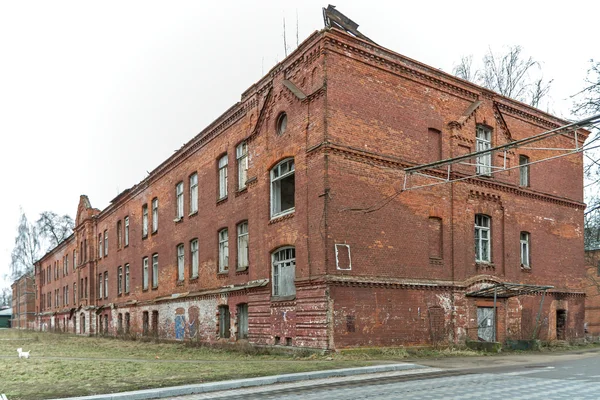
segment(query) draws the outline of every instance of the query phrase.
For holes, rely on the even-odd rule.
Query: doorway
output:
[[[492,307],[477,307],[477,315],[478,337],[478,341],[493,342],[495,339],[495,334],[494,313]]]
[[[566,330],[567,318],[567,314],[566,310],[556,310],[556,330],[557,340],[566,340]]]

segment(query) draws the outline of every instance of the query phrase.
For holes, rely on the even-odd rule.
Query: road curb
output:
[[[309,380],[378,373],[427,368],[421,365],[409,363],[404,363],[400,364],[391,364],[352,368],[319,371],[279,375],[244,379],[178,386],[98,395],[57,399],[58,400],[135,400],[155,399],[220,391],[227,390],[269,385],[277,383],[285,383]]]

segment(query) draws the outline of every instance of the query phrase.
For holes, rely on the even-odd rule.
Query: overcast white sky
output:
[[[328,1],[148,1],[0,1],[0,170],[2,187],[0,205],[0,276],[7,273],[21,206],[32,221],[44,210],[74,216],[80,193],[88,195],[93,206],[103,209],[116,194],[140,181],[161,162],[241,98],[241,94],[284,56],[282,20],[286,18],[288,46],[292,49],[296,46],[296,18],[298,14],[300,42],[323,25],[321,9]],[[497,3],[474,1],[383,2],[339,0],[333,4],[360,25],[359,30],[381,45],[412,58],[449,72],[462,55],[472,54],[478,60],[489,47],[499,50],[506,45],[520,44],[526,53],[542,63],[545,77],[554,79],[550,108],[559,116],[569,117],[570,96],[582,88],[590,58],[600,59],[595,19],[588,17],[600,14],[600,1],[571,1],[567,3],[508,1]]]

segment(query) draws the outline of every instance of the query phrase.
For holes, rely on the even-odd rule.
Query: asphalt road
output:
[[[539,399],[600,399],[600,353],[590,353],[568,358],[554,357],[540,357],[538,362],[533,363],[525,357],[513,364],[486,367],[485,359],[474,368],[450,368],[439,370],[432,369],[429,373],[424,374],[414,371],[409,374],[380,374],[369,377],[365,376],[348,379],[329,379],[320,383],[306,382],[236,390],[225,392],[180,397],[179,400],[221,399],[236,400],[263,399],[302,400],[397,399]],[[492,364],[495,358],[491,357],[487,359]]]

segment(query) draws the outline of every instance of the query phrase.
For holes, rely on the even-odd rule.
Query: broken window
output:
[[[218,198],[219,200],[223,199],[227,197],[227,174],[228,158],[226,154],[218,160],[218,175],[219,187]]]
[[[228,305],[219,306],[219,338],[230,338],[230,313]]]
[[[198,239],[195,239],[190,242],[190,252],[192,268],[191,274],[192,272],[192,278],[197,278],[199,273],[199,269],[198,248]]]
[[[237,306],[237,340],[244,339],[248,339],[248,304],[244,303]]]
[[[148,278],[149,280],[148,272],[148,257],[144,257],[143,260],[142,282],[142,286],[143,290],[147,290],[148,288]]]
[[[183,281],[184,279],[184,245],[180,243],[177,247],[177,256],[178,276],[178,281]]]
[[[246,186],[247,176],[248,164],[247,143],[244,141],[237,146],[236,150],[236,154],[238,173],[238,190],[243,190]]]
[[[491,219],[489,216],[482,214],[476,214],[475,217],[475,257],[477,262],[491,262],[490,234],[490,225]]]
[[[223,273],[228,271],[228,232],[227,228],[226,228],[219,231],[218,235],[219,239],[219,259],[218,272]]]
[[[530,185],[530,181],[529,176],[530,178],[529,169],[529,157],[523,155],[519,155],[519,162],[520,182],[520,186],[528,187]]]
[[[245,221],[237,225],[237,232],[238,236],[237,241],[238,258],[237,263],[237,270],[244,270],[248,268],[249,262],[248,232],[248,223],[249,222]]]
[[[487,150],[491,148],[491,129],[487,127],[483,126],[477,126],[476,137],[476,151],[478,152]],[[480,155],[476,157],[476,174],[481,175],[487,176],[491,175],[491,153],[486,153]]]
[[[190,193],[190,214],[196,213],[198,210],[198,176],[196,172],[189,177]]]
[[[148,233],[148,208],[147,204],[144,204],[142,208],[142,236],[143,238],[147,237]]]
[[[292,296],[296,294],[295,285],[295,248],[291,247],[285,247],[273,253],[272,257],[273,265],[273,275],[272,286],[273,296]]]
[[[527,232],[520,232],[520,244],[521,266],[524,268],[530,268],[530,234]]]
[[[158,285],[158,254],[154,253],[152,257],[152,287],[157,289]]]
[[[158,200],[159,199],[155,198],[152,201],[152,231],[153,233],[157,232],[158,228]]]
[[[271,218],[288,213],[293,212],[295,205],[295,168],[294,159],[290,158],[282,161],[271,170]]]

